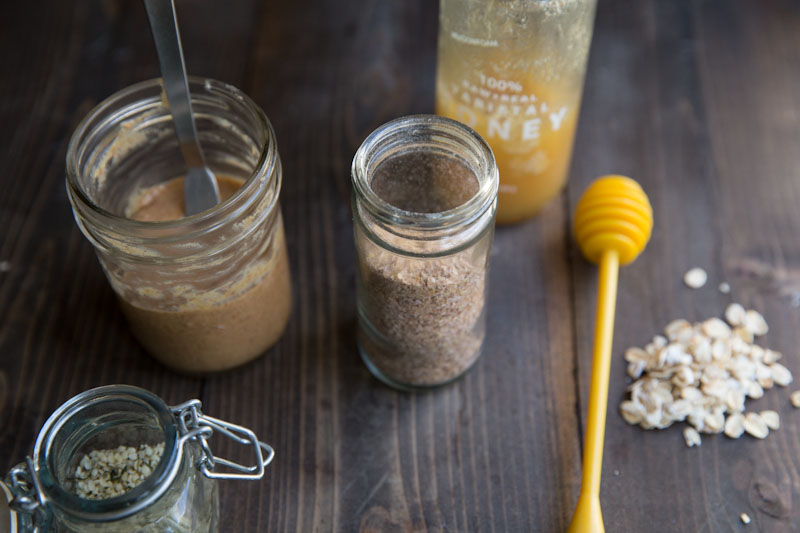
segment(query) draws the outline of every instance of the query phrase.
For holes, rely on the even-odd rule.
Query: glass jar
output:
[[[218,178],[223,201],[203,213],[180,218],[183,205],[182,187],[176,188],[186,169],[159,78],[128,87],[99,104],[78,126],[70,142],[67,155],[67,188],[77,224],[93,246],[136,338],[151,354],[170,367],[193,374],[225,370],[255,358],[277,341],[287,324],[291,306],[291,285],[283,224],[279,206],[282,172],[273,129],[263,112],[237,88],[213,80],[190,78],[189,84],[197,129],[208,165]],[[163,205],[178,210],[177,218],[164,220],[175,213],[147,211],[163,200]]]
[[[499,224],[518,222],[534,215],[562,190],[567,178],[592,33],[596,0],[441,0],[436,91],[436,113],[462,121],[476,129],[490,144],[496,157],[500,176],[497,220]]]
[[[12,469],[6,480],[12,496],[11,531],[30,532],[85,533],[89,532],[116,533],[138,532],[201,533],[217,531],[219,516],[218,494],[215,478],[260,479],[275,454],[270,446],[258,440],[250,430],[202,414],[198,399],[170,408],[157,396],[146,390],[127,385],[112,385],[93,389],[75,396],[56,410],[45,423],[37,438],[32,457]],[[163,451],[149,474],[137,485],[105,499],[90,499],[80,492],[90,481],[83,481],[80,468],[100,450],[104,453],[123,445],[127,459],[137,457],[136,450],[163,446]],[[251,448],[255,455],[255,466],[248,467],[213,456],[207,440],[215,431]],[[126,479],[127,470],[111,470],[108,477],[115,482]],[[95,471],[105,470],[94,462]],[[220,465],[233,470],[221,472]],[[91,483],[103,483],[91,477]]]
[[[465,373],[479,357],[485,337],[489,258],[493,234],[498,182],[498,173],[490,147],[475,131],[455,121],[431,115],[403,117],[383,125],[369,135],[356,152],[352,166],[354,232],[358,263],[357,276],[358,348],[371,373],[389,385],[403,389],[431,387],[448,383]]]

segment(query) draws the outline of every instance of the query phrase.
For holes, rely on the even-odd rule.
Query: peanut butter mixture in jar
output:
[[[107,279],[116,293],[134,336],[151,355],[176,370],[193,374],[222,371],[245,363],[259,356],[278,341],[287,324],[291,307],[291,279],[279,199],[282,182],[282,168],[273,128],[261,109],[237,88],[212,80],[191,77],[189,81],[199,138],[207,164],[217,178],[221,201],[210,209],[191,216],[185,215],[183,175],[186,169],[159,78],[134,85],[108,98],[87,115],[73,134],[67,156],[67,188],[77,225],[94,247]]]
[[[288,258],[285,245],[282,219],[278,217],[274,229],[251,264],[223,280],[224,272],[210,283],[199,275],[195,285],[160,287],[157,278],[147,285],[138,280],[135,291],[124,291],[120,300],[122,308],[136,337],[147,350],[171,367],[190,372],[218,371],[237,366],[258,356],[277,341],[285,328],[291,310],[291,295]],[[182,176],[142,190],[131,196],[126,214],[130,219],[148,222],[164,222],[185,217]],[[244,180],[226,176],[217,176],[221,203],[231,197],[243,184]],[[163,304],[156,307],[151,306],[154,298]]]

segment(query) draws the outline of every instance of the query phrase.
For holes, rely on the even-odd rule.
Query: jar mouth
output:
[[[144,389],[126,385],[110,385],[92,389],[75,396],[59,407],[46,421],[35,444],[33,458],[41,485],[41,492],[46,502],[57,507],[59,511],[78,519],[91,522],[101,522],[122,519],[149,506],[164,494],[182,465],[182,448],[175,419],[169,408],[159,397]],[[120,430],[131,430],[147,424],[164,442],[164,450],[154,470],[138,484],[123,494],[105,499],[83,499],[66,486],[79,455],[87,453],[83,448],[90,442],[96,442],[107,433]],[[128,410],[119,412],[123,404]]]
[[[265,216],[272,213],[277,204],[280,190],[280,172],[273,172],[280,165],[274,131],[266,115],[248,96],[234,86],[211,79],[188,76],[190,95],[195,108],[199,103],[219,107],[219,103],[211,101],[210,97],[224,98],[224,103],[242,108],[255,123],[264,141],[258,140],[256,163],[246,177],[242,186],[229,197],[210,209],[196,214],[173,220],[159,221],[144,221],[128,218],[101,205],[87,190],[84,181],[86,159],[93,155],[88,153],[90,143],[116,125],[144,130],[146,126],[162,121],[172,121],[163,91],[162,78],[155,78],[126,87],[105,99],[87,114],[76,128],[69,142],[66,160],[67,190],[75,211],[90,221],[92,225],[124,230],[135,236],[136,243],[149,245],[166,244],[196,238],[220,226],[226,220],[245,215],[259,199],[255,191],[264,187],[263,176],[270,180],[277,181],[274,193],[267,208],[263,211]]]
[[[415,231],[439,231],[449,228],[456,230],[479,219],[495,205],[499,183],[498,172],[493,153],[487,142],[469,126],[451,119],[436,115],[411,115],[390,121],[373,131],[364,141],[355,154],[351,169],[353,185],[359,199],[370,215],[382,223],[405,227]],[[478,180],[478,189],[472,197],[454,208],[436,212],[418,212],[402,209],[386,201],[375,192],[368,178],[378,166],[388,158],[408,149],[409,139],[415,140],[421,145],[435,147],[444,152],[457,151],[471,155],[465,162]]]

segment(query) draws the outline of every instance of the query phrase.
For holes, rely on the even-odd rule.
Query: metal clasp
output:
[[[5,490],[9,490],[11,497],[9,503],[11,513],[9,517],[11,521],[11,531],[17,531],[16,527],[22,527],[21,531],[31,531],[35,533],[40,533],[51,531],[49,513],[47,509],[47,501],[41,488],[37,472],[31,457],[26,457],[24,462],[13,467],[9,472],[7,478],[8,484]],[[6,497],[5,491],[0,490],[0,497]],[[15,519],[16,513],[20,513],[19,523]]]
[[[41,506],[45,504],[43,496],[39,486],[39,482],[31,457],[26,457],[25,462],[17,465],[10,470],[8,476],[11,486],[12,491],[14,492],[13,507],[17,510],[28,514],[32,514]]]
[[[204,415],[201,410],[201,401],[194,399],[169,408],[175,414],[179,422],[179,428],[181,435],[181,446],[190,441],[196,441],[201,448],[201,455],[198,465],[202,473],[207,477],[213,479],[250,479],[255,480],[263,478],[266,466],[274,459],[274,451],[272,447],[258,439],[252,430],[235,424]],[[219,457],[215,457],[209,446],[208,440],[215,430],[238,443],[251,447],[255,455],[256,464],[252,466],[247,466]],[[224,472],[215,470],[218,466],[223,466],[236,472]]]

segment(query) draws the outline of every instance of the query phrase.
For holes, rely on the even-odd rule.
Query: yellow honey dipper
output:
[[[628,177],[611,175],[602,177],[593,182],[580,199],[575,214],[574,223],[576,239],[586,259],[599,264],[598,294],[594,346],[585,442],[581,491],[575,511],[568,529],[569,533],[604,532],[599,496],[614,320],[619,266],[632,262],[645,247],[650,237],[653,223],[652,208],[646,195],[638,183]]]

